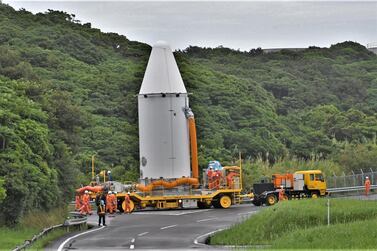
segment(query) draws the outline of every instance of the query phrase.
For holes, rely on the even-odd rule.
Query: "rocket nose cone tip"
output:
[[[155,48],[159,48],[170,49],[170,48],[169,44],[165,41],[160,40],[156,42],[153,46]]]

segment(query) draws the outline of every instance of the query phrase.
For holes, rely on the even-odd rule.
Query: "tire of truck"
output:
[[[131,199],[129,205],[130,209],[130,213],[134,211],[133,210],[135,209],[135,204]],[[124,212],[125,214],[126,212],[126,203],[124,200],[122,204],[122,208]]]
[[[221,208],[219,200],[219,198],[214,198],[211,203],[213,207],[218,209]]]
[[[277,202],[277,197],[273,194],[269,194],[268,196],[267,194],[266,201],[266,205],[269,206],[275,205]]]
[[[313,199],[315,199],[319,198],[319,196],[317,192],[313,192],[311,195],[312,200]]]
[[[262,205],[261,201],[257,200],[253,200],[252,203],[254,206],[261,206]]]
[[[197,201],[197,207],[200,209],[207,209],[211,207],[211,205],[209,205],[204,201]]]
[[[232,205],[232,201],[230,196],[228,195],[222,195],[219,200],[220,209],[221,208],[226,209],[230,207]]]

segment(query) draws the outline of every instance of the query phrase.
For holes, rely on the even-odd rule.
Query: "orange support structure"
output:
[[[197,139],[195,122],[195,118],[192,116],[191,115],[188,119],[189,127],[190,140],[191,152],[191,163],[192,173],[192,177],[197,179],[199,178],[198,165],[198,160],[197,143]]]
[[[153,187],[162,186],[165,188],[173,188],[180,185],[187,184],[193,185],[195,186],[199,184],[198,179],[194,178],[179,178],[175,180],[170,182],[163,180],[158,180],[154,181],[146,186],[145,186],[141,184],[137,184],[136,187],[139,191],[146,192],[152,191],[155,188]]]

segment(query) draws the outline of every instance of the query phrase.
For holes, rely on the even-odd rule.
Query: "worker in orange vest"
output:
[[[370,182],[369,177],[366,177],[365,184],[365,194],[367,197],[370,190],[371,183]]]
[[[131,213],[131,209],[130,205],[131,201],[130,196],[130,192],[128,192],[125,196],[125,201],[124,199],[125,203],[125,213],[131,214],[129,213]]]
[[[214,185],[213,182],[213,178],[214,174],[213,169],[211,166],[207,172],[208,182],[208,188],[211,189],[212,189]]]
[[[80,213],[83,214],[90,214],[91,216],[92,212],[91,214],[90,198],[89,193],[86,189],[85,193],[82,198],[82,205],[80,209]]]
[[[283,186],[280,186],[279,193],[279,201],[282,201],[286,199],[285,191]]]
[[[117,193],[115,190],[112,195],[113,197],[113,210],[116,214],[117,211],[118,203],[117,199],[118,201],[117,195],[116,197]]]
[[[78,193],[75,197],[75,209],[76,211],[80,210],[81,206],[82,208],[81,198],[79,194]]]
[[[215,188],[218,189],[220,188],[220,185],[222,177],[222,172],[220,170],[216,170],[215,173],[215,182],[214,180],[215,184]]]
[[[110,191],[108,191],[108,195],[106,197],[106,211],[107,211],[111,214],[113,214],[113,199],[112,192]]]

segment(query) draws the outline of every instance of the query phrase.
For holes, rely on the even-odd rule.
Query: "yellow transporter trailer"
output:
[[[194,188],[190,186],[185,189],[181,187],[177,187],[176,194],[172,193],[171,189],[165,189],[161,186],[149,192],[136,192],[136,185],[131,187],[132,192],[130,192],[130,210],[139,210],[147,208],[162,209],[173,209],[184,208],[188,205],[195,205],[199,208],[209,208],[212,206],[216,208],[228,208],[232,205],[241,204],[242,177],[242,171],[241,167],[235,166],[225,166],[221,171],[221,178],[211,178],[204,174],[202,184],[200,184],[200,188]],[[127,209],[124,199],[127,193],[128,192],[117,193],[117,198],[121,200],[123,210]],[[214,185],[214,188],[209,189],[211,182],[219,182]]]

